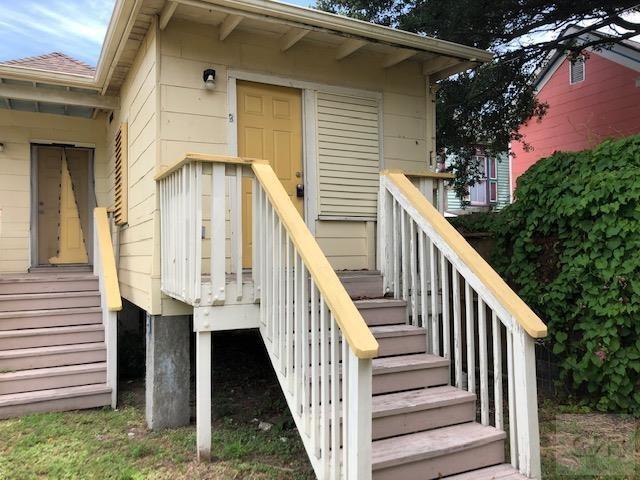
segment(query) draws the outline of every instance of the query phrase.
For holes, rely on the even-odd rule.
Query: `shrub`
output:
[[[523,298],[548,324],[550,344],[560,360],[562,380],[587,402],[600,410],[640,413],[640,135],[616,141],[606,141],[593,150],[574,153],[557,153],[538,162],[519,178],[515,203],[503,210],[492,227],[497,235],[496,266]]]

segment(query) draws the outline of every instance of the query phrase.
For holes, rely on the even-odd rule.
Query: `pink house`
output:
[[[512,142],[511,147],[512,160],[511,191],[515,188],[518,177],[537,161],[559,151],[577,151],[592,147],[607,138],[628,136],[640,132],[640,42],[626,41],[622,44],[598,50],[586,49],[584,55],[573,61],[565,54],[555,53],[539,74],[536,85],[538,98],[550,106],[546,115],[540,122],[533,119],[521,126],[520,130],[525,136],[525,141],[533,147],[531,151],[525,151],[521,142]],[[592,40],[598,32],[589,32],[578,37],[580,41],[586,42]],[[577,27],[570,27],[563,35],[578,31]]]

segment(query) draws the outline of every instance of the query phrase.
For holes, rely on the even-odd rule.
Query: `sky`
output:
[[[111,16],[115,0],[0,0],[0,61],[39,55],[57,51],[61,52],[95,66],[97,62],[109,20]],[[312,4],[314,0],[292,0],[288,2],[306,7]]]

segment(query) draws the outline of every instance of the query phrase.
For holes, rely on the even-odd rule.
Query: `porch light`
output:
[[[209,90],[213,90],[215,87],[215,79],[216,71],[213,69],[206,69],[203,73],[203,79],[205,86],[205,88]]]
[[[0,152],[3,152],[4,150],[4,143],[0,143]]]

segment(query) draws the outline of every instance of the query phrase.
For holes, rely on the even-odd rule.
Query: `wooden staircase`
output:
[[[525,479],[515,468],[505,464],[505,432],[476,422],[476,394],[450,386],[450,362],[445,358],[427,353],[427,341],[425,329],[407,323],[408,317],[406,302],[383,297],[383,277],[375,272],[343,272],[338,275],[379,344],[379,355],[373,361],[372,400],[372,477],[376,480],[428,479],[447,478],[460,480]]]
[[[70,410],[111,405],[111,388],[106,385],[106,349],[98,280],[90,271],[74,271],[61,273],[57,271],[0,276],[0,419],[37,412]]]

